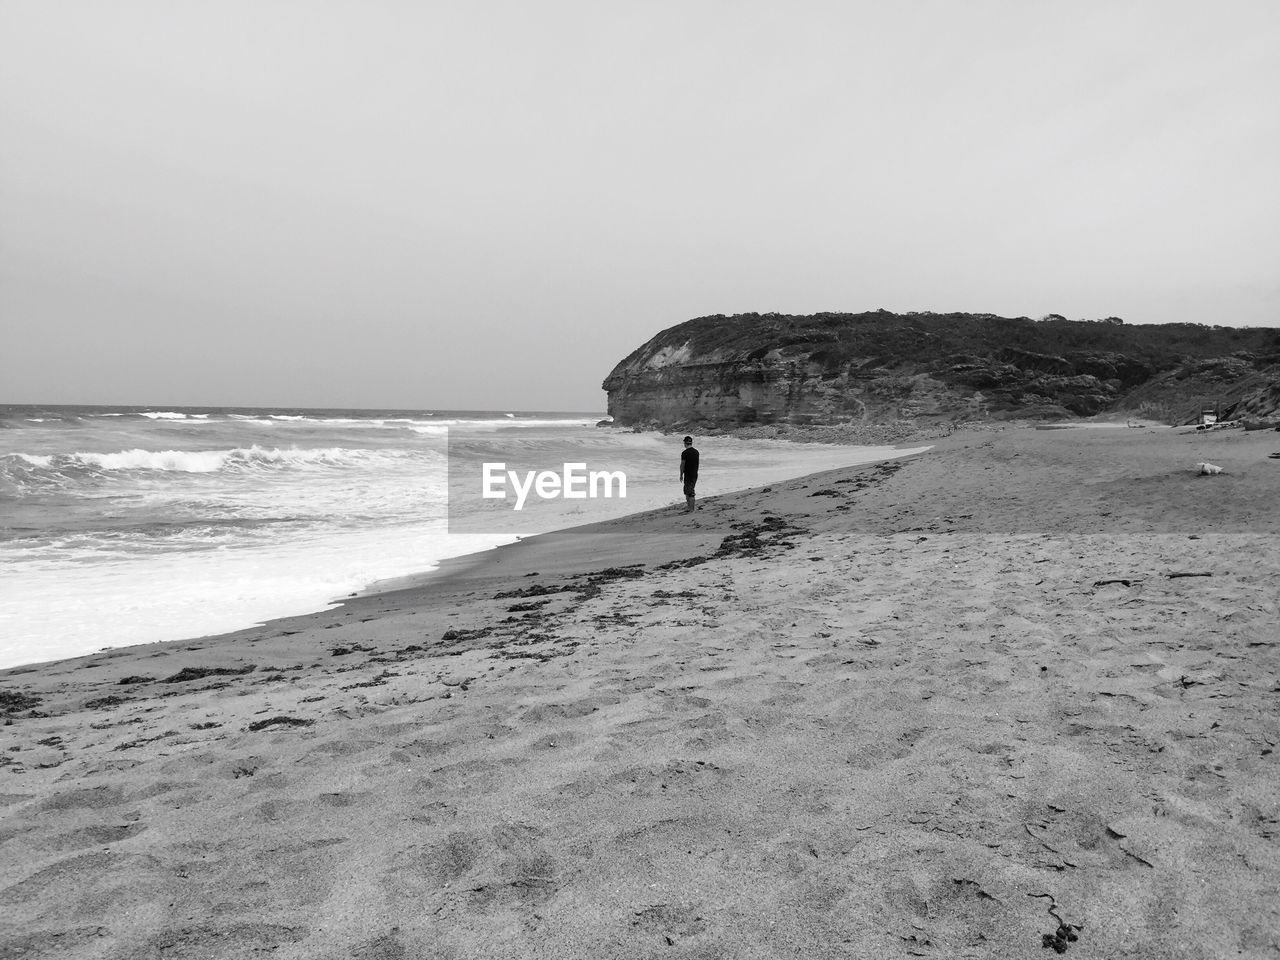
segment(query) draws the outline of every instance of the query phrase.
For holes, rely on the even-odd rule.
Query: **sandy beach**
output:
[[[336,609],[222,636],[136,647],[0,673],[0,958],[753,958],[1029,957],[1166,958],[1280,957],[1280,509],[1280,435],[1269,432],[1005,427],[959,433],[910,458],[831,472],[706,501],[692,517],[675,508],[533,539],[476,557],[404,589],[353,598]],[[1199,461],[1221,465],[1222,475],[1198,476]]]

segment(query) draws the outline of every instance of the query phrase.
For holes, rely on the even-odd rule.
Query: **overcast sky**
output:
[[[617,360],[664,327],[709,313],[923,310],[1280,326],[1280,2],[978,1],[920,2],[372,2],[68,2],[0,0],[0,401],[603,410],[600,382]]]

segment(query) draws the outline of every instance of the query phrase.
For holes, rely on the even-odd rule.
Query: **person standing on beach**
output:
[[[699,452],[693,445],[693,440],[691,436],[685,436],[683,440],[684,446],[680,460],[680,479],[683,485],[683,490],[686,500],[686,512],[692,512],[696,509],[695,496],[695,489],[698,476],[699,462]]]

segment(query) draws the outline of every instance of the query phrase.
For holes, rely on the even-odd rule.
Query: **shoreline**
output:
[[[344,600],[340,607],[215,637],[129,648],[0,672],[5,705],[0,945],[21,956],[248,955],[268,949],[282,957],[503,956],[895,956],[910,948],[948,955],[1028,956],[1066,925],[1086,955],[1218,956],[1280,949],[1277,838],[1280,648],[1271,636],[1280,613],[1280,519],[1272,508],[1280,474],[1273,434],[1031,429],[968,432],[936,441],[929,453],[835,470],[709,499],[692,518],[671,508],[504,545],[429,582]],[[1195,475],[1204,459],[1225,467],[1220,476]]]
[[[644,527],[657,520],[673,514],[683,516],[683,507],[678,498],[671,505],[640,510],[620,516],[519,537],[515,542],[445,558],[432,569],[371,583],[357,592],[357,597],[364,598],[408,590],[425,589],[435,584],[444,584],[456,577],[463,577],[490,562],[500,563],[502,558],[495,558],[495,554],[507,550],[503,557],[523,553],[517,547],[525,545],[525,549],[540,553],[549,552],[548,545],[560,541],[570,541],[581,536],[618,538],[624,535],[618,530],[634,526]],[[928,444],[918,451],[918,445],[904,442],[884,445],[885,450],[901,450],[905,452],[887,454],[880,458],[793,477],[771,483],[743,488],[699,498],[700,503],[738,497],[758,491],[764,487],[810,480],[831,473],[842,473],[857,468],[921,455],[934,445]],[[573,560],[567,556],[563,562],[572,566]],[[351,598],[342,598],[333,602],[340,604]]]
[[[295,621],[332,612],[353,598],[362,598],[424,586],[451,577],[455,572],[472,568],[496,551],[538,538],[590,532],[603,523],[611,522],[625,524],[632,519],[660,512],[666,508],[644,509],[605,521],[598,521],[521,536],[513,543],[502,544],[444,557],[427,568],[369,582],[351,589],[342,595],[328,598],[319,606],[296,613],[287,613],[230,629],[220,629],[211,633],[196,633],[165,640],[158,640],[120,646],[101,647],[78,655],[57,657],[49,660],[36,660],[0,667],[0,682],[7,671],[82,659],[119,650],[187,643],[260,629],[281,621]],[[909,450],[913,448],[901,443],[880,445],[884,451]],[[888,451],[881,459],[894,459],[904,454]],[[721,494],[730,496],[751,489],[747,487]]]

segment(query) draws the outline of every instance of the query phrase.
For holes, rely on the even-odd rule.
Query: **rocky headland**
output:
[[[621,361],[603,382],[613,423],[623,426],[744,430],[762,426],[814,427],[915,425],[1018,419],[1055,420],[1108,415],[1140,417],[1170,424],[1194,422],[1203,408],[1215,408],[1220,418],[1268,418],[1280,411],[1280,329],[1176,324],[1130,325],[1117,318],[1076,322],[1054,315],[1038,320],[981,314],[893,313],[882,310],[863,313],[717,315],[693,319],[660,332]]]

